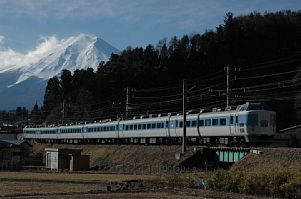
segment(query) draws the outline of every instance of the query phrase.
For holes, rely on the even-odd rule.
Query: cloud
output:
[[[31,65],[29,64],[35,63],[42,58],[45,54],[50,52],[51,51],[56,49],[60,44],[60,43],[66,41],[64,40],[58,40],[56,36],[52,36],[48,37],[45,37],[41,38],[40,42],[36,47],[36,48],[25,53],[18,52],[9,48],[1,50],[0,53],[0,72],[2,72],[18,68],[22,68],[22,66]]]
[[[5,42],[5,37],[1,35],[0,36],[0,45],[3,45]]]

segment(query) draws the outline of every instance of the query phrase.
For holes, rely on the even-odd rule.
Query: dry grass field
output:
[[[57,193],[68,193],[73,192],[71,193],[82,192],[87,192],[91,190],[97,190],[100,188],[97,184],[91,185],[93,184],[75,184],[69,183],[61,184],[63,183],[45,182],[36,182],[32,181],[16,182],[9,182],[5,181],[7,182],[0,182],[0,195],[16,195],[29,194],[27,195],[37,194],[48,193],[46,194]]]
[[[70,173],[22,172],[0,172],[0,197],[7,198],[27,198],[58,199],[81,198],[85,199],[96,198],[126,198],[130,199],[135,198],[157,199],[161,198],[170,199],[180,199],[225,198],[240,199],[242,195],[238,194],[206,191],[202,190],[188,188],[180,182],[187,177],[185,175],[176,178],[139,175],[107,174],[92,174]],[[254,199],[258,197],[244,196],[244,198]],[[106,186],[110,186],[112,190],[108,191]],[[125,186],[124,182],[131,182]]]
[[[84,182],[101,182],[105,183],[114,182],[120,182],[125,181],[136,180],[151,181],[164,180],[164,177],[160,176],[139,175],[115,174],[111,174],[89,173],[69,173],[63,172],[65,173],[51,172],[6,172],[0,171],[0,179],[6,178],[9,179],[23,179],[27,181],[38,181],[45,180],[60,181],[64,181],[69,182],[67,181]]]
[[[112,174],[99,174],[67,173],[45,172],[0,172],[0,196],[5,197],[29,197],[27,198],[42,196],[53,197],[56,195],[60,195],[62,197],[75,194],[80,195],[85,195],[97,192],[107,192],[107,186],[116,187],[120,184],[128,181],[141,182],[147,183],[156,181],[157,182],[163,180],[163,178],[154,176],[138,175],[125,175],[121,174],[116,175]]]

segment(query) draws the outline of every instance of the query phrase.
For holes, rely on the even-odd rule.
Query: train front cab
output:
[[[248,140],[251,142],[260,142],[267,138],[271,138],[275,135],[276,131],[276,113],[272,111],[267,107],[261,104],[247,104],[247,108],[245,109],[246,113],[247,123],[246,122],[247,134]]]

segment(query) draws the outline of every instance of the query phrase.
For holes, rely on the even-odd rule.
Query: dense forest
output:
[[[36,105],[34,110],[35,120],[33,117],[31,122],[62,123],[80,121],[93,121],[97,120],[122,118],[126,117],[125,108],[128,103],[128,117],[150,114],[177,112],[181,111],[182,105],[182,80],[186,80],[187,96],[187,109],[192,110],[199,108],[226,107],[226,67],[230,67],[230,105],[234,106],[248,101],[255,102],[264,102],[277,112],[279,128],[290,126],[298,123],[301,108],[301,104],[299,91],[301,82],[299,69],[301,61],[301,11],[282,11],[280,12],[262,14],[255,12],[242,16],[235,17],[232,13],[227,13],[223,23],[214,30],[209,30],[202,34],[185,35],[180,38],[174,37],[169,40],[165,39],[160,40],[157,45],[149,45],[144,48],[140,47],[129,47],[118,54],[112,54],[109,61],[100,63],[98,69],[77,70],[73,72],[63,70],[60,76],[49,79],[45,93],[43,106],[39,109]]]

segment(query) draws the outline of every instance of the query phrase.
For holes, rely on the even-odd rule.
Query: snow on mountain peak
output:
[[[73,36],[60,40],[54,36],[43,38],[41,43],[34,49],[24,54],[15,51],[11,49],[0,51],[0,74],[9,71],[18,71],[19,76],[15,84],[22,82],[31,77],[37,77],[46,80],[60,73],[62,69],[67,69],[71,71],[78,69],[85,69],[89,67],[96,68],[101,61],[107,61],[112,53],[120,53],[117,49],[101,39],[94,36],[83,34],[77,36]]]

